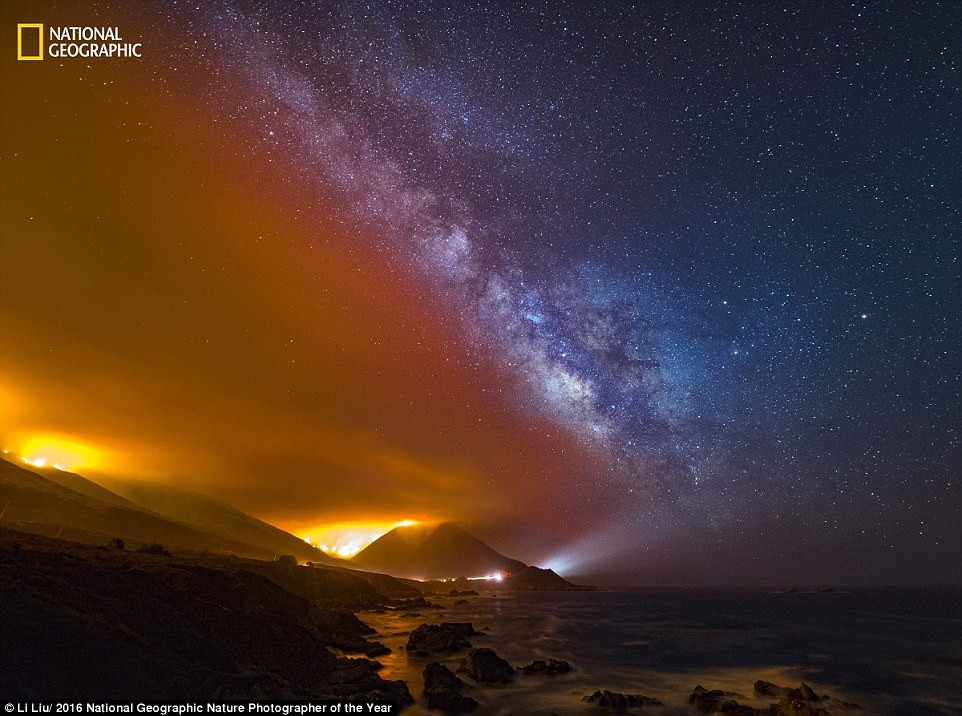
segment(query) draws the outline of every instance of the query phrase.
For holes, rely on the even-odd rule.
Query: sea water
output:
[[[417,609],[421,616],[406,616],[406,611],[362,612],[359,617],[378,631],[376,638],[391,648],[393,653],[379,658],[384,679],[405,679],[417,703],[404,712],[411,715],[439,712],[427,709],[422,692],[424,665],[439,660],[455,672],[465,652],[421,658],[404,650],[409,632],[422,623],[471,622],[483,635],[469,638],[473,647],[488,647],[515,666],[552,658],[570,662],[573,672],[549,677],[519,675],[510,686],[483,686],[462,675],[470,685],[464,692],[479,701],[478,714],[588,714],[599,712],[582,698],[603,689],[657,698],[666,705],[655,713],[689,715],[688,696],[696,685],[738,693],[736,701],[762,709],[775,699],[753,698],[753,683],[759,679],[794,688],[806,681],[818,694],[860,704],[864,714],[962,714],[962,588],[887,588],[840,590],[828,593],[770,593],[762,591],[522,592],[486,592],[476,597],[428,597],[445,609]]]

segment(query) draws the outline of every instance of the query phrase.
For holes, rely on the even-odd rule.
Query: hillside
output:
[[[511,590],[528,591],[594,591],[596,587],[577,585],[568,581],[550,569],[544,569],[533,566],[529,566],[513,575],[503,581],[503,587]]]
[[[419,579],[470,577],[517,572],[525,568],[525,563],[504,556],[453,523],[443,523],[435,526],[418,526],[398,527],[382,536],[353,558],[353,562],[358,565],[397,576]]]
[[[303,561],[310,561],[348,568],[352,566],[349,562],[327,556],[324,552],[293,535],[215,499],[196,493],[167,486],[142,482],[124,482],[113,480],[102,483],[110,489],[138,506],[180,522],[200,528],[207,532],[259,547],[276,555],[289,554]]]
[[[139,508],[136,504],[90,479],[74,473],[49,467],[26,466],[22,468],[33,472],[55,483],[86,496],[106,502],[134,509]]]
[[[45,476],[0,459],[0,507],[3,511],[0,526],[91,544],[104,544],[113,537],[118,537],[130,543],[131,548],[148,542],[159,542],[171,549],[215,552],[241,555],[261,559],[272,559],[275,553],[266,549],[209,533],[196,527],[179,523],[149,511],[115,500],[107,501],[81,493],[57,483]]]
[[[187,558],[140,554],[72,543],[0,528],[0,596],[3,604],[4,627],[0,632],[0,693],[11,699],[256,699],[359,698],[411,700],[404,682],[382,680],[368,661],[338,658],[325,647],[365,648],[363,637],[371,631],[349,612],[323,608],[244,568],[242,561],[225,560],[221,565],[202,564]],[[306,575],[322,571],[299,566]]]

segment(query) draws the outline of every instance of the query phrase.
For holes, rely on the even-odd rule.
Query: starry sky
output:
[[[519,559],[614,584],[922,583],[962,580],[962,462],[960,458],[960,136],[962,6],[956,3],[626,3],[263,2],[6,3],[2,23],[118,25],[125,40],[143,42],[142,59],[17,62],[10,45],[3,52],[1,150],[0,438],[14,449],[40,433],[94,446],[88,473],[156,480],[207,492],[303,536],[324,523],[452,519]]]

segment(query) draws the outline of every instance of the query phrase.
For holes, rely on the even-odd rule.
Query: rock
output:
[[[375,672],[381,668],[381,664],[365,659],[351,659],[343,657],[337,659],[338,670],[328,676],[325,686],[316,689],[313,696],[317,698],[336,699],[361,698],[365,700],[397,700],[400,704],[407,705],[414,702],[404,681],[384,681]]]
[[[777,704],[772,704],[767,711],[768,716],[831,716],[831,712],[817,706],[814,706],[804,701],[798,700],[783,699]]]
[[[475,699],[463,695],[459,692],[467,685],[445,666],[437,662],[431,662],[424,668],[424,693],[427,697],[428,706],[450,713],[470,711],[474,710],[478,704]]]
[[[60,701],[104,701],[112,699],[179,700],[254,700],[373,699],[372,694],[404,704],[413,702],[404,682],[382,680],[373,661],[335,657],[327,645],[358,640],[366,627],[352,615],[321,606],[248,569],[245,562],[187,556],[158,557],[126,550],[109,550],[0,529],[0,592],[3,596],[3,646],[0,650],[0,690],[11,699],[41,694]],[[312,580],[315,576],[306,568],[298,570]],[[279,569],[266,562],[264,569]]]
[[[569,582],[550,569],[543,569],[533,566],[529,566],[520,571],[514,573],[504,580],[504,584],[508,589],[530,591],[595,591],[596,587],[577,585]]]
[[[557,660],[552,658],[546,662],[542,660],[537,660],[525,666],[519,667],[517,669],[526,675],[544,675],[549,676],[557,674],[571,672],[572,668],[568,662]]]
[[[456,630],[449,626],[422,624],[410,634],[406,647],[408,651],[421,655],[432,653],[456,651],[465,648],[470,648],[470,643]]]
[[[712,713],[718,711],[725,713],[740,713],[733,709],[743,708],[736,702],[729,699],[740,694],[718,690],[707,690],[698,684],[689,696],[689,703],[699,711],[705,713]],[[730,709],[726,711],[721,710],[724,708]]]
[[[441,627],[447,627],[452,629],[462,636],[467,637],[481,635],[473,627],[472,623],[468,622],[469,623],[441,623]]]
[[[767,710],[760,712],[772,716],[830,716],[832,711],[815,704],[827,704],[833,710],[840,710],[845,711],[861,709],[860,705],[816,694],[813,689],[804,682],[797,688],[781,686],[760,680],[755,682],[754,687],[755,696],[778,698],[779,702],[775,704],[771,704]]]
[[[425,692],[440,689],[447,689],[460,690],[466,687],[466,683],[447,667],[437,662],[432,662],[427,664],[423,672]]]
[[[651,706],[663,706],[662,702],[656,699],[642,695],[636,695],[617,693],[606,690],[604,691],[596,691],[590,696],[584,697],[583,701],[601,708],[619,711],[624,711],[629,708],[643,708]]]
[[[453,589],[448,592],[448,596],[453,597],[475,596],[479,596],[478,592],[474,590],[461,590]]]
[[[398,611],[405,611],[410,612],[419,609],[431,609],[442,610],[446,608],[439,604],[427,601],[423,595],[415,598],[405,599],[395,599],[391,601],[391,609]]]
[[[754,693],[757,698],[770,697],[779,698],[786,694],[791,690],[787,687],[782,687],[766,681],[758,680],[754,683]]]
[[[760,680],[755,682],[754,687],[755,697],[770,697],[795,701],[803,701],[810,702],[823,700],[822,697],[818,696],[804,681],[799,688],[795,688],[779,686],[769,682]]]
[[[372,658],[389,654],[391,653],[391,649],[380,642],[371,642],[371,647],[364,652],[366,656]]]
[[[479,682],[492,684],[499,683],[508,683],[513,679],[515,671],[508,662],[501,658],[492,650],[488,648],[472,649],[463,659],[458,671],[466,673]]]

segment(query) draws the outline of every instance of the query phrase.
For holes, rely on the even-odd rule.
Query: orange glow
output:
[[[38,436],[26,440],[19,451],[23,462],[36,467],[52,467],[59,470],[76,471],[97,466],[101,459],[100,451],[89,445],[70,439],[58,436]]]
[[[351,558],[374,541],[396,527],[409,526],[420,524],[417,520],[407,519],[395,522],[377,521],[356,523],[352,522],[330,523],[318,525],[311,529],[299,531],[299,535],[307,542],[319,548],[329,555],[344,558]]]

